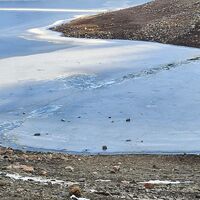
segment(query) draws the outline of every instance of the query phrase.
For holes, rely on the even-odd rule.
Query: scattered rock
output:
[[[145,183],[144,185],[145,189],[154,189],[154,184],[150,183]]]
[[[9,156],[8,155],[4,155],[3,158],[4,159],[9,159]]]
[[[47,175],[47,171],[43,170],[41,172],[40,170],[40,175],[45,176]]]
[[[106,151],[108,149],[106,145],[104,145],[103,147],[102,145],[102,150]]]
[[[94,191],[95,194],[106,196],[110,196],[110,193],[107,191]]]
[[[196,198],[199,199],[200,199],[200,194],[196,194]]]
[[[34,136],[41,136],[41,134],[39,133],[35,133]]]
[[[109,171],[112,173],[116,173],[120,171],[120,166],[113,166],[112,170]]]
[[[69,187],[69,192],[70,196],[75,195],[77,197],[81,197],[81,191],[80,187],[76,185],[73,185]]]
[[[85,182],[87,180],[85,178],[81,178],[80,177],[79,182]]]
[[[128,185],[131,184],[129,183],[131,182],[125,180],[120,182],[123,184]]]
[[[4,181],[0,180],[0,187],[2,187],[10,185],[9,183]]]
[[[130,122],[131,120],[132,119],[128,118],[127,117],[126,122]]]
[[[126,142],[131,142],[132,140],[131,139],[127,139]]]
[[[0,148],[0,155],[7,154],[11,155],[12,153],[13,155],[13,150],[10,148]]]
[[[13,169],[22,170],[25,172],[31,173],[35,170],[34,169],[32,166],[22,165],[9,165],[11,166],[7,166],[8,171],[9,170]]]
[[[65,122],[66,120],[65,119],[61,119],[61,122]]]

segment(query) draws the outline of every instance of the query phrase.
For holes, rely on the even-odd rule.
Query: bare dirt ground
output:
[[[32,199],[30,200],[51,199],[55,200],[60,199],[69,199],[75,193],[74,199],[78,199],[75,196],[95,200],[150,199],[169,200],[180,199],[191,200],[200,199],[200,156],[194,155],[130,155],[99,155],[95,156],[73,155],[53,153],[23,152],[5,148],[0,148],[0,199],[5,200]],[[145,184],[148,180],[173,181],[171,184],[166,182],[166,184],[158,183]],[[29,180],[17,180],[13,178],[13,174],[21,175],[19,179],[27,178]],[[40,177],[40,182],[34,179]],[[57,179],[64,182],[56,182]]]
[[[67,24],[63,24],[52,29],[56,31],[62,32],[64,36],[70,37],[85,38],[119,39],[137,40],[154,41],[164,43],[172,44],[195,47],[200,47],[200,0],[155,0],[155,1],[139,6],[122,10],[100,14],[98,15],[81,18],[74,20]]]

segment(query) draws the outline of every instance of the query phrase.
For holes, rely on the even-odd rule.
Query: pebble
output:
[[[40,175],[45,176],[47,175],[47,172],[44,170],[43,169],[40,173]]]
[[[196,194],[196,198],[199,199],[200,199],[200,194]]]
[[[3,187],[9,185],[11,184],[4,181],[0,181],[0,187]]]
[[[113,167],[110,171],[110,173],[116,173],[120,171],[120,166],[113,166]]]
[[[149,183],[145,183],[144,185],[145,189],[153,189],[154,188],[154,184]]]
[[[106,145],[104,145],[103,147],[102,145],[102,150],[106,151],[108,149]]]
[[[41,134],[39,133],[35,133],[34,136],[41,136]]]
[[[80,187],[76,185],[73,185],[69,187],[69,192],[70,196],[75,195],[77,197],[81,197],[81,192]]]

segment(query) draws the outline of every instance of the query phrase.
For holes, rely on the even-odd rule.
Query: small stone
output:
[[[8,185],[10,184],[4,181],[0,181],[0,187],[3,187]]]
[[[32,166],[22,165],[19,167],[25,172],[33,172],[34,170],[34,168]]]
[[[79,182],[85,182],[87,180],[85,178],[81,178],[80,177]]]
[[[108,118],[111,119],[110,115]]]
[[[132,119],[128,118],[127,117],[126,122],[130,122],[131,120]]]
[[[66,120],[65,119],[61,119],[61,122],[65,122]]]
[[[6,153],[10,155],[11,154],[13,154],[13,149],[9,148],[6,150]]]
[[[155,165],[153,165],[152,168],[157,169],[159,168]]]
[[[113,169],[116,171],[120,171],[120,166],[113,166]]]
[[[47,172],[44,170],[43,169],[40,173],[40,175],[45,176],[47,175]]]
[[[105,144],[103,147],[102,145],[102,150],[106,151],[107,150],[107,146]]]
[[[154,188],[154,184],[149,183],[145,183],[144,185],[145,189],[153,189]]]
[[[4,154],[3,159],[9,159],[9,158],[6,154],[5,156]]]
[[[200,199],[200,194],[196,194],[196,198],[199,199]]]
[[[80,187],[76,185],[73,185],[69,187],[69,192],[70,196],[75,195],[77,197],[81,197],[81,192]]]
[[[113,173],[116,173],[120,171],[120,166],[113,166],[113,169],[109,172]]]
[[[125,180],[120,182],[123,184],[128,185],[131,184],[129,183],[131,182]]]
[[[41,136],[41,134],[39,133],[35,133],[34,136]]]
[[[22,188],[17,188],[16,191],[20,193],[24,191],[24,189]]]
[[[126,142],[131,142],[131,139],[127,139]]]

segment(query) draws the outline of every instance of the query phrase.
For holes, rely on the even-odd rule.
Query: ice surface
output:
[[[199,77],[200,73],[199,62],[200,49],[188,48],[145,42],[123,41],[112,41],[108,40],[103,43],[83,45],[78,47],[49,53],[4,59],[0,60],[1,72],[0,76],[1,86],[0,99],[4,101],[0,105],[1,132],[4,136],[2,142],[7,145],[11,145],[21,148],[27,147],[62,151],[95,153],[102,152],[102,146],[107,145],[108,149],[105,153],[128,152],[147,152],[180,153],[184,152],[193,153],[199,152],[200,132],[199,133],[200,98]],[[41,133],[40,137],[35,137],[34,133]],[[16,121],[23,122],[15,126]],[[126,123],[127,118],[132,120]],[[65,118],[65,122],[60,121]]]
[[[199,82],[200,70],[200,49],[187,48],[148,42],[113,40],[97,40],[65,38],[43,27],[29,30],[29,39],[63,43],[69,44],[70,48],[53,52],[0,59],[0,141],[2,145],[22,148],[88,153],[128,153],[200,153],[200,125],[199,121],[200,111],[200,86]],[[108,147],[107,151],[102,150],[103,144]],[[33,135],[40,132],[40,136]]]

